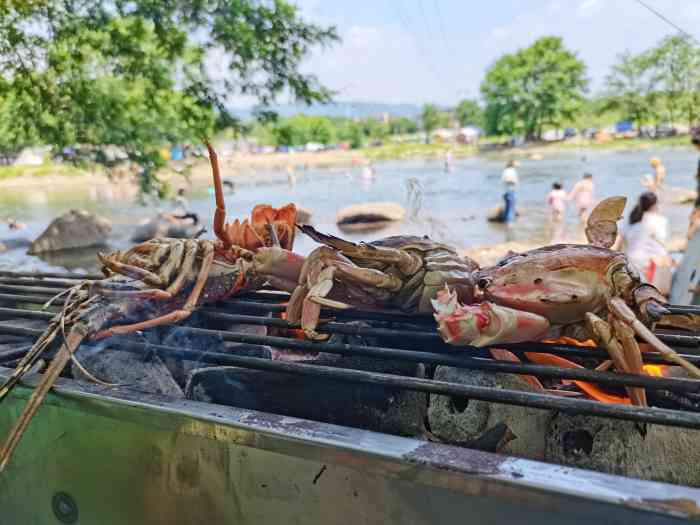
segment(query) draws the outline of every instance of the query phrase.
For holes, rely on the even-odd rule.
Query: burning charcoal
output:
[[[133,353],[114,350],[108,347],[90,348],[83,347],[76,352],[76,356],[79,361],[92,375],[101,380],[144,392],[162,394],[180,398],[184,397],[182,391],[161,359],[152,354],[143,356]],[[91,382],[73,362],[71,366],[71,373],[75,379]]]
[[[423,435],[427,402],[425,394],[374,385],[351,384],[313,377],[282,374],[232,367],[215,367],[196,370],[191,373],[185,390],[187,398],[202,401],[264,411],[284,415],[338,424],[400,435],[416,436]],[[391,362],[361,357],[347,357],[322,353],[304,363],[398,374],[418,376],[422,375],[422,367],[416,364]]]
[[[431,394],[428,411],[428,419],[431,431],[437,438],[446,442],[468,446],[474,443],[478,443],[489,430],[501,424],[505,425],[515,438],[505,442],[499,452],[535,459],[543,459],[545,451],[545,433],[551,413],[547,411],[456,397],[436,395]],[[441,366],[437,366],[433,379],[444,381],[491,388],[501,388],[525,391],[533,391],[532,387],[518,376],[507,374],[498,374]]]
[[[700,455],[697,445],[697,431],[654,425],[641,426],[637,423],[587,416],[570,416],[557,413],[552,419],[547,432],[545,460],[549,462],[637,478],[696,486],[700,486],[700,470],[698,466]]]

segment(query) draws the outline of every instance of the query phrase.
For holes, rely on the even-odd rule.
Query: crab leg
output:
[[[613,319],[612,324],[615,334],[624,350],[626,361],[629,367],[628,372],[639,374],[643,374],[643,362],[640,348],[635,338],[635,331],[625,323],[617,319]],[[635,395],[639,397],[640,406],[647,406],[646,393],[645,389],[641,388],[630,389],[631,393],[635,391]]]
[[[611,312],[630,326],[635,332],[640,337],[648,343],[664,357],[668,362],[681,366],[694,378],[700,379],[700,369],[680,356],[672,349],[660,340],[640,321],[636,317],[633,312],[621,298],[612,298],[609,302]]]
[[[616,368],[620,371],[628,373],[641,373],[641,364],[637,372],[629,362],[626,350],[617,338],[614,330],[609,323],[592,313],[586,313],[586,320],[587,325],[592,334],[598,341],[608,352]],[[640,406],[646,406],[646,394],[642,388],[625,387],[628,395],[635,405]]]

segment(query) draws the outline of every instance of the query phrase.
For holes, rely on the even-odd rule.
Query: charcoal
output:
[[[179,398],[185,397],[182,391],[161,359],[152,353],[148,355],[141,355],[128,352],[113,350],[106,346],[98,350],[94,348],[80,348],[76,353],[76,357],[89,373],[101,380],[144,392],[167,395]],[[84,381],[92,381],[72,362],[71,371],[73,378]]]
[[[272,349],[266,346],[224,341],[220,336],[196,334],[186,330],[182,330],[180,326],[188,326],[203,327],[202,316],[196,312],[179,326],[165,326],[158,329],[144,332],[144,336],[149,343],[165,345],[197,351],[234,354],[242,356],[268,358],[272,356]],[[176,358],[164,358],[163,361],[178,384],[184,389],[190,372],[206,365],[200,361],[186,360]],[[267,335],[267,330],[266,326],[235,324],[229,324],[224,327],[227,331],[256,335]]]
[[[636,478],[700,487],[700,452],[697,446],[697,431],[656,425],[644,425],[637,423],[582,415],[572,416],[558,414],[551,419],[547,434],[545,460],[554,463]]]
[[[499,451],[507,454],[541,460],[545,454],[545,435],[548,421],[551,416],[549,411],[456,397],[431,394],[428,409],[428,421],[431,432],[439,440],[449,443],[467,446],[483,441],[490,430],[502,424],[507,427],[512,435],[510,440],[503,444]],[[443,381],[483,387],[526,391],[533,391],[532,387],[518,376],[509,374],[499,374],[442,366],[437,366],[433,379]]]
[[[234,367],[211,367],[196,370],[191,373],[185,390],[186,396],[191,399],[239,407],[400,435],[420,436],[425,433],[424,423],[427,405],[426,394],[377,385],[352,384],[316,377],[285,374]],[[274,355],[277,360],[292,360],[309,365],[319,365],[412,376],[423,377],[424,371],[421,364],[392,361],[359,356],[346,357],[338,354],[322,353],[304,355],[300,353],[288,354],[276,349]],[[365,344],[369,342],[359,337],[335,335],[331,342],[339,343]]]

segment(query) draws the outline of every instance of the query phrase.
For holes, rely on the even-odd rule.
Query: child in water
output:
[[[552,184],[552,189],[547,196],[547,203],[550,208],[551,214],[551,218],[553,222],[559,222],[563,219],[566,205],[567,193],[562,188],[562,184],[556,182]]]

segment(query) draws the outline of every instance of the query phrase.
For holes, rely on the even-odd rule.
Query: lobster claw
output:
[[[437,293],[437,298],[432,301],[439,332],[446,343],[454,345],[470,345],[480,347],[500,343],[512,343],[537,340],[545,336],[550,327],[549,321],[545,318],[536,314],[497,305],[488,301],[471,305],[459,305],[455,291],[451,291],[447,288]]]

